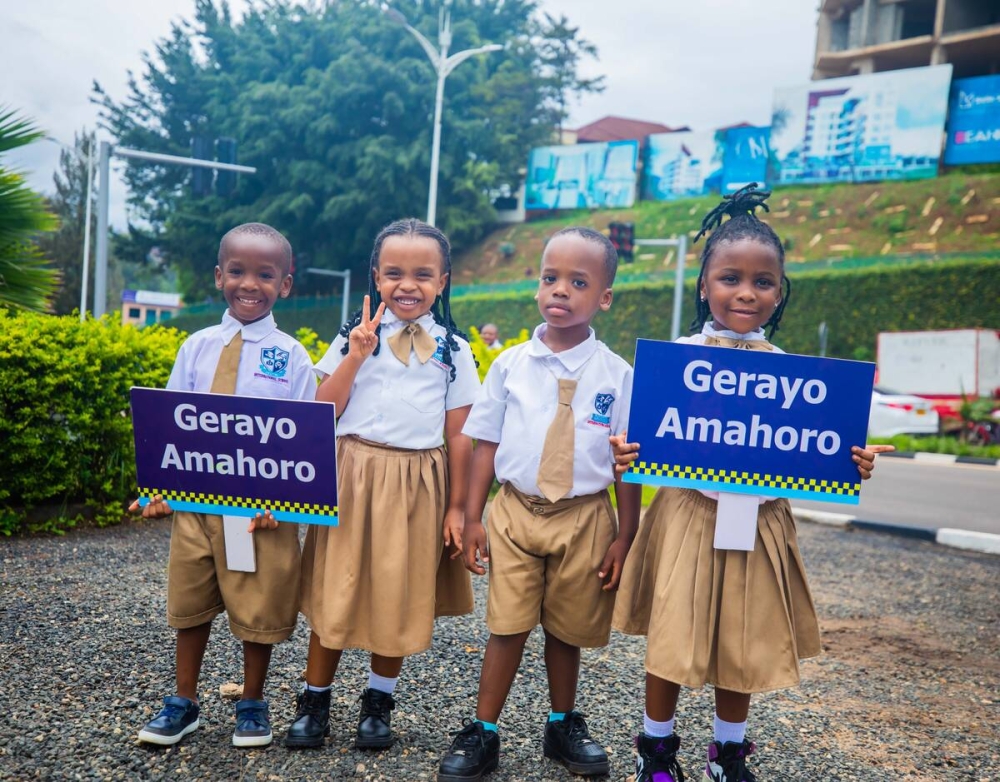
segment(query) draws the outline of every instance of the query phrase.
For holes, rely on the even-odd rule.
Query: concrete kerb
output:
[[[846,529],[858,529],[924,540],[951,547],[984,553],[1000,555],[1000,535],[994,534],[948,528],[933,529],[865,520],[846,514],[803,509],[792,507],[793,515],[797,521],[814,523]]]
[[[944,454],[920,452],[891,452],[879,455],[882,457],[887,457],[909,459],[922,463],[937,465],[968,464],[1000,468],[1000,459],[983,457],[965,456],[959,456],[948,454]]]

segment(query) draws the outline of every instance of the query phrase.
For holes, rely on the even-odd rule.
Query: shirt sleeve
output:
[[[313,368],[315,373],[321,380],[333,373],[345,357],[341,352],[343,347],[347,342],[348,339],[338,334],[324,356],[317,362]]]
[[[634,372],[631,366],[628,366],[622,378],[621,395],[622,397],[616,405],[616,412],[611,434],[616,435],[624,431],[628,428],[633,381]]]
[[[183,343],[179,349],[166,386],[166,390],[194,391],[193,363],[188,355],[191,353],[190,338]]]
[[[455,381],[450,381],[447,388],[445,409],[450,410],[467,406],[473,404],[477,399],[480,389],[480,384],[478,370],[469,345],[464,340],[458,339],[459,351],[452,351],[452,358],[456,371]]]
[[[317,380],[313,370],[312,362],[305,348],[296,343],[293,349],[293,356],[295,363],[292,381],[291,398],[306,401],[314,401],[317,387]]]
[[[505,385],[506,373],[502,363],[498,360],[493,363],[488,372],[486,378],[477,395],[462,433],[473,438],[495,443],[500,443],[506,410],[507,392]]]

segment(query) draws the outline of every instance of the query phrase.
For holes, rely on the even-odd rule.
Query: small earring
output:
[[[707,301],[707,297],[703,295],[702,295],[700,300],[703,302]]]

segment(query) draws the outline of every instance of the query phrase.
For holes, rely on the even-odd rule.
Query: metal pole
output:
[[[89,274],[90,240],[91,230],[92,204],[93,177],[94,171],[94,139],[92,138],[89,147],[87,162],[87,183],[85,213],[85,231],[82,264],[82,277],[80,307],[80,318],[81,322],[85,320],[87,312],[87,305]]]
[[[682,234],[677,237],[677,264],[676,268],[671,331],[671,339],[676,340],[680,337],[681,314],[683,303],[684,279],[684,272],[687,248],[687,236]]]
[[[441,132],[445,80],[447,76],[447,64],[448,50],[450,43],[450,15],[445,15],[445,27],[439,29],[439,40],[441,48],[436,65],[438,78],[436,92],[429,190],[428,199],[427,221],[429,225],[434,226],[436,222],[436,209],[440,152]]]
[[[100,144],[100,188],[98,206],[94,298],[93,313],[95,318],[101,318],[106,312],[109,221],[110,167],[110,159],[112,152],[112,144],[103,140]]]
[[[351,282],[351,273],[350,269],[347,269],[344,274],[344,286],[342,306],[342,314],[341,323],[345,323],[348,321],[349,313],[349,301]]]

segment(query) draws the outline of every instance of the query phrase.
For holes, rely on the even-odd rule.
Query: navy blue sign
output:
[[[721,189],[724,194],[734,192],[752,182],[762,182],[766,180],[769,155],[770,127],[745,127],[728,129],[725,134],[725,150],[723,158],[723,168]]]
[[[859,502],[860,478],[849,448],[865,444],[875,367],[869,363],[639,339],[637,345],[628,439],[640,444],[640,457],[622,479],[629,482],[854,504]]]
[[[952,84],[947,125],[947,138],[944,162],[948,165],[994,162],[1000,161],[1000,74],[954,80]]]
[[[244,516],[270,510],[277,520],[332,525],[338,524],[335,445],[335,417],[333,404],[139,388],[131,389],[131,398],[140,504],[145,505],[154,494],[162,495],[175,510]]]

